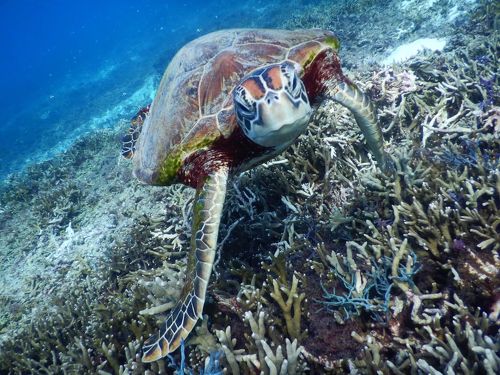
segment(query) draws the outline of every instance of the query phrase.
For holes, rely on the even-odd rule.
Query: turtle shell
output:
[[[149,184],[165,185],[177,182],[177,173],[192,152],[206,148],[222,137],[228,138],[237,126],[232,107],[232,90],[245,75],[259,67],[289,59],[299,62],[304,66],[310,48],[317,48],[318,43],[334,36],[331,32],[322,30],[298,30],[294,31],[265,29],[231,29],[211,33],[192,41],[179,50],[168,66],[161,81],[138,141],[134,158],[134,173],[142,181]]]

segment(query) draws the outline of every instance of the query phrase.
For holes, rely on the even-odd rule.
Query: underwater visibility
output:
[[[385,374],[500,374],[500,156],[499,31],[500,4],[491,0],[371,0],[183,1],[33,2],[8,0],[2,3],[2,105],[0,181],[0,374]]]

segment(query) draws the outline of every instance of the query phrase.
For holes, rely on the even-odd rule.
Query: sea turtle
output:
[[[371,102],[358,87],[343,75],[338,57],[339,41],[330,31],[318,30],[231,29],[214,32],[192,41],[180,49],[167,67],[150,108],[137,115],[141,116],[147,112],[137,143],[133,144],[135,136],[127,137],[125,156],[133,154],[134,174],[142,182],[153,185],[185,184],[196,189],[193,211],[191,247],[187,264],[186,279],[179,300],[158,332],[144,343],[142,362],[154,361],[174,351],[189,334],[201,316],[215,254],[219,225],[225,197],[228,177],[263,163],[286,149],[306,128],[314,108],[325,98],[333,99],[351,110],[364,135],[370,149],[380,165],[385,166],[382,134]],[[136,125],[130,130],[133,135],[141,128]]]

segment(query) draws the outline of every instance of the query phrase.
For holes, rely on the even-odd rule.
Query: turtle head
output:
[[[236,86],[233,92],[233,99],[238,123],[247,137],[259,145],[266,147],[279,147],[290,143],[304,131],[309,121],[312,111],[304,84],[300,78],[300,65],[287,61],[278,64],[274,64],[255,70],[244,77],[240,83]]]

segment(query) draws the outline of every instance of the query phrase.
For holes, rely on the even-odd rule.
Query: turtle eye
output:
[[[256,108],[256,104],[255,102],[246,91],[244,87],[238,86],[234,92],[233,98],[235,109],[236,114],[241,123],[243,123],[245,119],[253,119],[255,116]]]
[[[294,97],[298,97],[300,95],[302,87],[301,88],[301,83],[296,73],[294,72],[292,77],[291,80],[291,92]]]
[[[297,98],[300,96],[302,88],[301,85],[301,81],[295,68],[291,63],[286,62],[281,65],[281,69],[282,75],[284,79],[286,89],[290,94],[293,98]]]
[[[303,90],[304,89],[303,84],[299,77],[297,73],[293,68],[294,67],[289,67],[292,69],[288,69],[287,74],[284,74],[287,80],[286,88],[292,97],[296,99],[300,97]]]
[[[309,104],[309,100],[308,98],[306,89],[304,84],[301,80],[300,82],[301,89],[300,92],[300,96],[303,101],[308,104]]]

